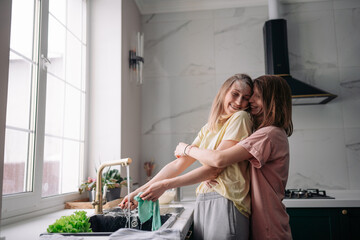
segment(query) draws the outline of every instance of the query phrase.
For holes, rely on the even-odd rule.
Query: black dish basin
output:
[[[125,216],[121,216],[101,215],[94,215],[90,217],[89,221],[93,232],[109,232],[111,233],[116,231],[121,228],[125,228],[128,227],[127,222],[127,217]],[[133,228],[146,231],[151,231],[152,225],[152,217],[147,221],[142,224],[141,225],[140,221],[138,217],[136,217],[136,221],[133,216],[132,219],[131,224],[131,228]],[[167,215],[162,215],[160,216],[162,226],[171,216],[171,214],[165,214]]]

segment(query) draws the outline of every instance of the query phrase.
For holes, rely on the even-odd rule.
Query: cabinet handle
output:
[[[192,232],[193,231],[189,230],[185,238],[186,239],[190,239],[192,234]]]
[[[345,215],[347,215],[348,211],[344,209],[343,211],[342,209],[342,214]]]

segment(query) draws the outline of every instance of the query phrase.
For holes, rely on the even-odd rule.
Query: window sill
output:
[[[2,216],[1,222],[1,226],[5,226],[14,223],[24,220],[30,219],[57,211],[65,209],[65,202],[77,200],[82,198],[85,196],[78,193],[71,193],[73,194],[58,195],[60,196],[46,198],[38,200],[32,198],[29,202],[27,199],[20,196],[13,196],[3,197],[3,203],[1,216]]]
[[[80,209],[63,209],[51,213],[43,214],[43,215],[24,220],[21,220],[15,223],[9,224],[1,228],[1,236],[8,240],[16,240],[21,239],[34,240],[38,240],[41,233],[46,233],[46,230],[49,225],[54,223],[58,219],[62,216],[66,216],[70,215]],[[84,209],[89,216],[94,213],[94,209]],[[95,237],[89,238],[99,240],[108,239],[108,237]],[[86,240],[86,238],[83,239]]]

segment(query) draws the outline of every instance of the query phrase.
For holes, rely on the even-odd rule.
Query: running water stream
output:
[[[128,200],[128,206],[131,206],[130,205],[130,174],[129,165],[126,166],[127,174],[127,186],[128,194],[127,192]],[[130,207],[129,207],[128,208],[128,218],[127,216],[128,224],[128,228],[131,228],[131,211]]]
[[[127,187],[128,207],[126,211],[127,212],[123,211],[124,216],[125,214],[126,220],[125,227],[130,228],[132,227],[131,215],[130,202],[130,174],[129,165],[127,165],[126,168],[126,172],[127,178],[126,176],[127,182]],[[136,224],[137,225],[133,227],[135,227],[138,225]]]

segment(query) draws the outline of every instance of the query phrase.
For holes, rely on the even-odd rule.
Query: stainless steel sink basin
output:
[[[122,228],[128,227],[127,220],[127,214],[122,209],[118,208],[112,208],[114,209],[105,210],[103,214],[92,215],[89,220],[93,232],[75,233],[58,233],[65,236],[108,236],[119,229]],[[178,216],[180,216],[184,209],[183,207],[167,207],[163,208],[160,208],[160,213],[161,221],[162,225],[159,230],[170,228],[175,222]],[[152,218],[145,223],[141,224],[137,216],[137,212],[132,212],[131,223],[131,228],[133,228],[145,231],[151,231],[152,223]],[[40,235],[50,235],[53,233],[44,233]]]

